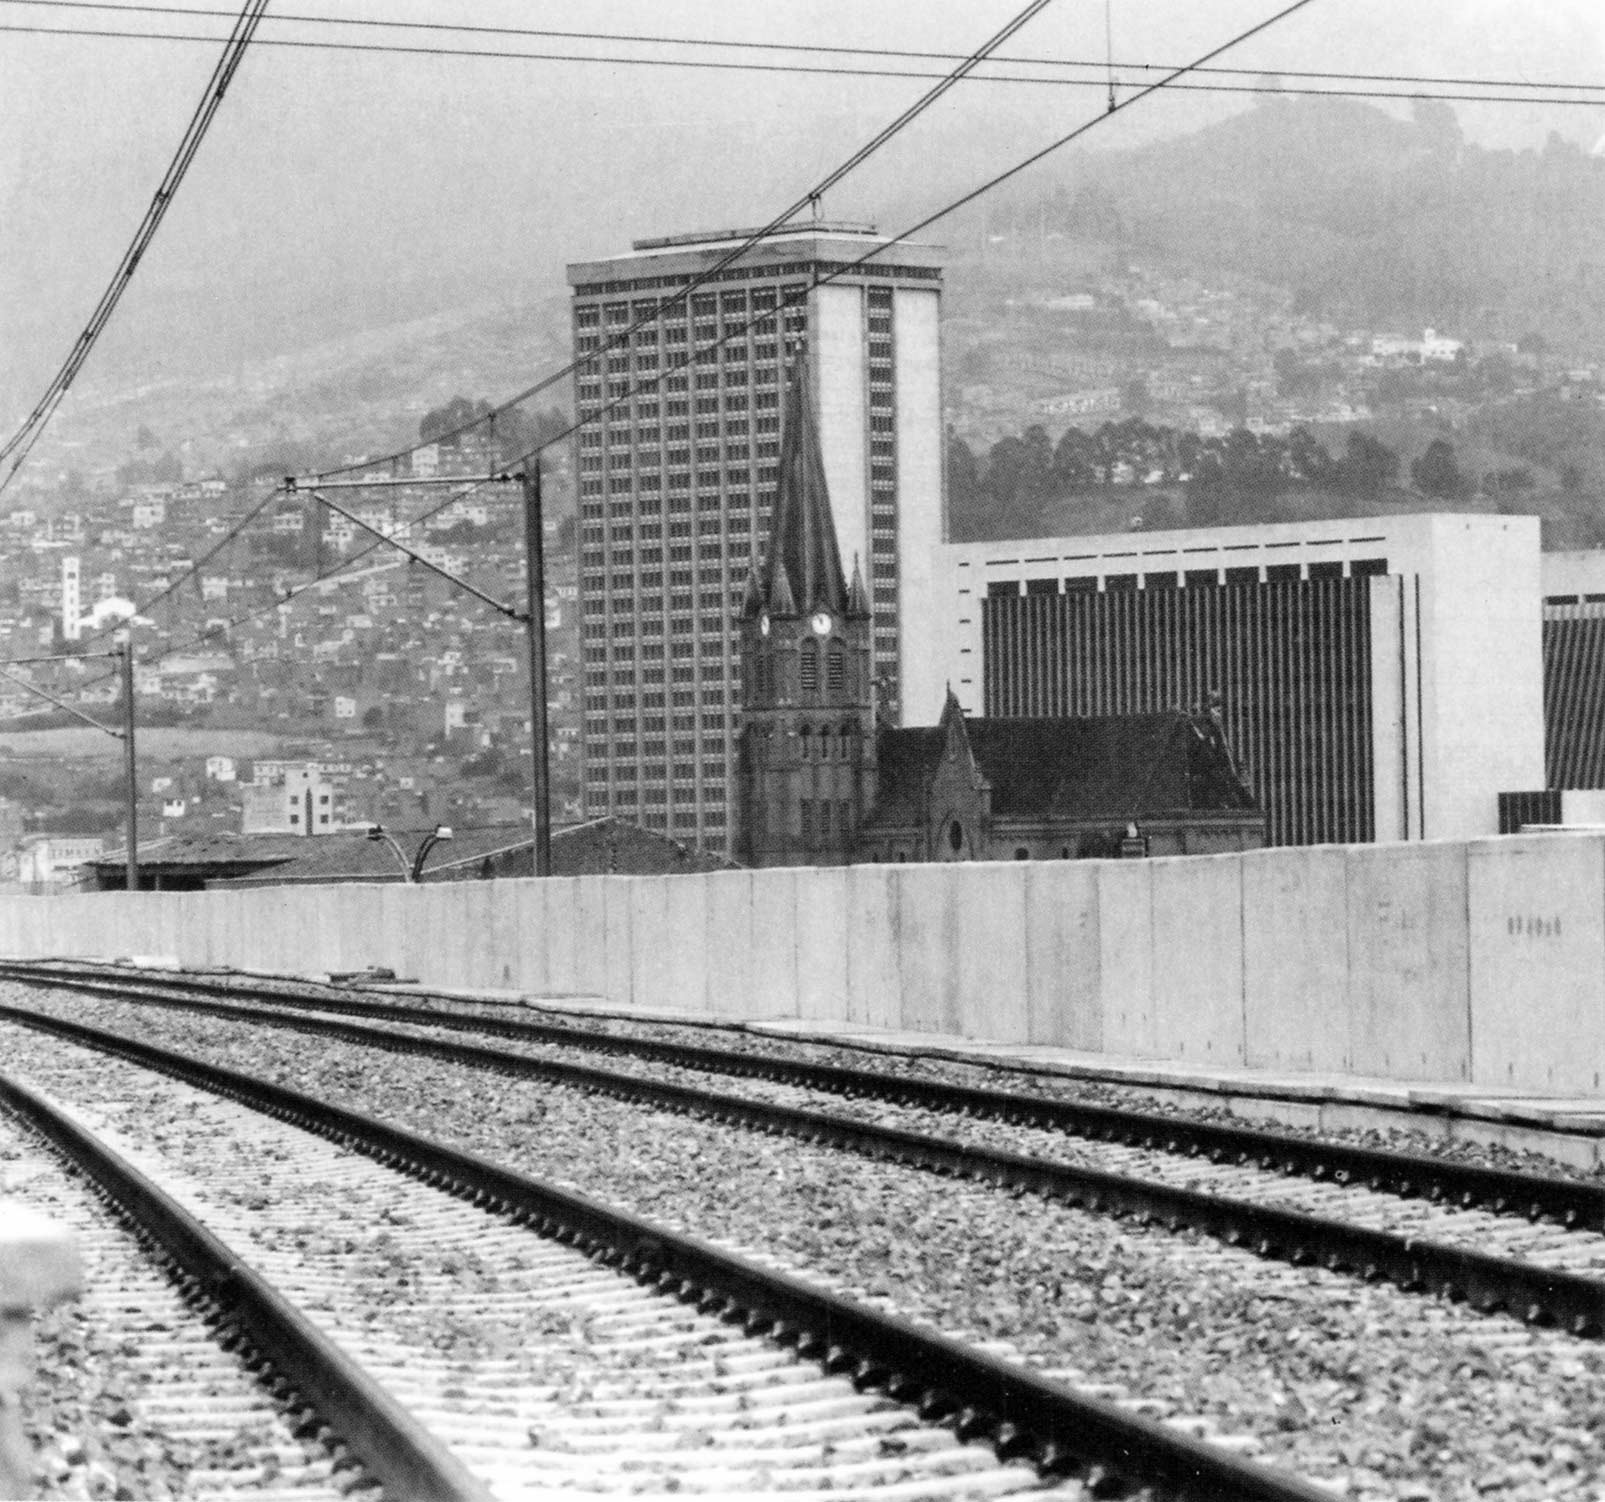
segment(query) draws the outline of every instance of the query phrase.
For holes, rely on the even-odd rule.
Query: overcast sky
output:
[[[464,296],[525,296],[561,286],[564,260],[627,250],[631,237],[717,224],[756,224],[785,204],[922,91],[925,81],[321,51],[265,45],[282,38],[621,54],[619,44],[351,30],[290,22],[305,14],[968,52],[1020,8],[1016,0],[499,0],[276,0],[105,346],[117,370],[210,319],[221,341],[376,297],[394,312]],[[0,33],[0,429],[9,435],[74,338],[136,226],[200,96],[220,45]],[[1589,0],[1319,0],[1221,61],[1261,72],[1311,69],[1605,84],[1605,5]],[[1045,143],[1102,107],[1098,90],[975,82],[961,86],[824,207],[829,214],[893,222]],[[1178,64],[1275,12],[1275,0],[1111,0],[1116,63]],[[1491,145],[1538,145],[1552,128],[1591,147],[1605,132],[1605,109],[1459,106],[1468,137]],[[1188,129],[1250,102],[1233,94],[1176,93],[1145,102],[1093,132],[1088,147],[1110,148]],[[1105,5],[1058,0],[1003,49],[1013,57],[1102,59]],[[0,1],[0,24],[224,33],[228,17],[137,16]],[[665,47],[634,47],[636,57],[682,56]]]

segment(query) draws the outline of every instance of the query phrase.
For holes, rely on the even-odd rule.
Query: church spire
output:
[[[792,362],[784,412],[777,491],[763,581],[763,596],[773,601],[778,584],[784,583],[802,614],[824,609],[839,617],[848,613],[848,595],[824,472],[820,441],[810,393],[806,355],[800,354]]]
[[[855,552],[852,573],[847,596],[846,613],[849,618],[871,618],[872,611],[867,591],[864,584],[858,555]]]
[[[762,611],[764,602],[757,570],[755,566],[750,568],[747,577],[741,614],[743,618],[757,618]]]
[[[770,615],[776,617],[793,617],[798,613],[785,564],[781,559],[771,571],[771,584],[767,594],[767,604]]]

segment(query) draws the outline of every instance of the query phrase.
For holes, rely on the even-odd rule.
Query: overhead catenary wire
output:
[[[19,675],[6,670],[4,665],[0,663],[0,677],[10,681],[50,703],[58,709],[117,739],[124,739],[124,732],[105,725],[90,716],[73,704],[60,698]]]
[[[1105,123],[1112,114],[1123,112],[1192,70],[1221,56],[1309,5],[1313,0],[1297,0],[1203,53],[1201,57],[1119,101],[1115,110],[1101,112],[893,236],[883,240],[855,260],[820,275],[818,281],[794,293],[780,295],[774,308],[764,310],[761,317],[766,320],[804,301],[813,287],[837,280],[990,191]],[[577,418],[564,431],[550,436],[506,466],[509,470],[538,459],[544,449],[572,435],[646,390],[657,388],[668,376],[694,362],[695,353],[715,348],[746,333],[756,319],[730,328],[674,366],[670,366],[641,381],[586,416]],[[244,624],[319,585],[383,544],[377,539],[366,548],[286,596],[285,600],[250,613],[232,624]],[[453,497],[416,515],[408,525],[418,526],[460,497]]]
[[[168,210],[208,130],[267,8],[268,0],[247,0],[233,27],[177,149],[136,232],[93,312],[63,363],[20,428],[0,449],[0,467],[11,461],[8,469],[0,470],[0,493],[9,485],[72,384],[112,316]]]
[[[1309,5],[1313,0],[1297,0],[1205,52],[1197,61],[1179,66],[1164,78],[1147,85],[980,184],[907,228],[878,242],[857,257],[820,274],[801,289],[778,297],[775,307],[741,325],[729,329],[684,357],[679,363],[654,374],[584,417],[577,417],[565,432],[553,435],[513,462],[518,465],[537,458],[544,448],[567,437],[649,388],[654,389],[671,373],[695,363],[695,356],[746,333],[753,323],[773,318],[785,309],[803,303],[814,288],[837,281],[1006,182],[1105,123],[1112,116],[1126,110],[1190,72],[1260,34]]]
[[[1533,84],[1521,79],[1468,79],[1456,90],[1434,85],[1427,74],[1423,85],[1411,84],[1408,76],[1273,71],[1282,82],[1266,83],[1190,82],[1172,86],[1178,92],[1248,95],[1287,95],[1409,102],[1419,100],[1498,105],[1601,108],[1605,83]],[[566,63],[882,79],[933,80],[945,76],[935,71],[733,61],[686,58],[656,58],[617,54],[576,54],[271,38],[257,38],[256,47],[521,62]],[[0,23],[0,32],[111,40],[211,43],[217,39],[207,34],[40,26]],[[1105,90],[1105,79],[1095,76],[1068,78],[1037,75],[976,72],[971,78],[978,83]],[[1289,77],[1339,80],[1349,77],[1399,83],[1399,88],[1285,86]],[[1165,69],[1162,63],[1119,64],[1147,75]],[[1507,93],[1463,92],[1473,88],[1520,90]],[[1102,65],[1089,61],[1077,65],[1094,69]],[[1593,92],[1596,97],[1572,97]],[[1551,94],[1533,90],[1565,91]]]
[[[1105,122],[1111,113],[1122,111],[1169,84],[1169,77],[1155,82],[1117,103],[1117,109],[1099,114],[904,230],[871,248],[857,259],[819,277],[819,285],[838,279],[989,191]],[[677,366],[669,367],[640,382],[584,418],[578,418],[561,433],[552,435],[508,465],[510,469],[537,459],[542,452],[647,389],[654,389],[676,370],[693,363],[694,353]],[[1174,73],[1178,77],[1245,42],[1308,5],[1312,0],[1298,0],[1206,52],[1197,63],[1181,65]],[[330,574],[311,581],[283,601],[248,614],[235,624],[245,623],[312,588],[383,544],[377,538],[369,547],[343,561]],[[803,302],[811,288],[779,297],[775,308],[764,310],[763,319],[775,317],[785,308]],[[712,349],[746,332],[750,324],[731,327],[697,351]],[[460,497],[452,497],[414,517],[408,526],[417,526]]]
[[[825,284],[847,274],[999,186],[1129,108],[1159,90],[1175,86],[1175,81],[1202,67],[1306,7],[1312,0],[1296,0],[1273,14],[1118,102],[1115,110],[1100,113],[893,236],[877,244],[858,259],[820,276],[818,284]],[[550,436],[505,467],[511,469],[538,458],[545,448],[563,440],[646,389],[655,389],[668,375],[692,362],[689,356],[681,365],[669,367],[636,384],[629,391],[570,424],[563,432]],[[277,609],[342,572],[382,545],[378,540],[274,602],[230,621],[225,629],[231,630]],[[810,288],[779,299],[775,308],[763,311],[765,320],[804,300]],[[452,496],[411,519],[407,526],[417,526],[462,496]],[[746,332],[746,325],[731,328],[703,348],[712,349]],[[472,493],[477,486],[470,486],[464,495]]]
[[[339,27],[368,30],[594,42],[802,56],[845,56],[954,64],[964,55],[931,49],[740,39],[492,25],[473,23],[345,17],[276,11],[267,20],[276,24]],[[1279,79],[1461,88],[1494,88],[1545,91],[1601,90],[1605,84],[1506,77],[1276,68]],[[988,60],[993,65],[1085,70],[1102,87],[1109,63],[1123,72],[1160,73],[1176,71],[1178,64],[1154,60],[1112,59],[1112,48],[1109,56],[1081,58],[996,54]],[[90,0],[0,0],[0,4],[39,8],[221,19],[233,13],[224,9]],[[420,48],[423,55],[528,59],[540,61],[613,62],[639,61],[667,66],[691,66],[685,61],[582,56],[574,54],[508,53],[449,48]],[[140,39],[211,41],[209,36],[132,32],[61,31],[47,33]],[[1258,78],[1264,69],[1206,66],[1190,70],[1204,76]],[[340,44],[261,37],[258,44],[337,48]],[[975,81],[1046,82],[1050,79],[1012,79],[980,73]],[[862,76],[939,77],[903,71],[880,73],[868,72]],[[385,50],[379,43],[364,50]]]
[[[866,143],[774,217],[666,297],[659,299],[653,308],[631,321],[583,361],[573,361],[492,410],[437,437],[454,438],[490,422],[578,370],[581,366],[627,344],[636,332],[661,320],[668,307],[716,279],[720,273],[809,207],[901,132],[1053,1],[1030,0],[1021,10]],[[417,451],[421,444],[374,459],[321,472],[319,480],[394,463]]]
[[[713,278],[811,204],[880,149],[1053,1],[1029,0],[1027,4],[938,83],[777,216],[691,280],[689,284],[624,329],[590,359],[626,343],[634,333],[661,318],[668,306]],[[479,417],[418,444],[388,454],[318,473],[316,480],[393,465],[430,444],[452,439],[494,420],[573,372],[580,362],[574,362]],[[212,558],[242,533],[247,525],[277,496],[275,492],[245,516],[209,552],[139,608],[142,614],[177,591]],[[366,525],[323,496],[321,501],[359,525]],[[460,496],[448,498],[436,511],[453,503]]]
[[[523,613],[516,608],[498,599],[426,557],[399,540],[398,529],[386,531],[371,524],[320,492],[315,486],[308,486],[307,491],[324,505],[375,536],[381,543],[386,543],[402,552],[411,560],[488,605],[506,617],[516,620],[524,619]]]
[[[280,498],[279,491],[270,491],[229,528],[214,546],[196,560],[177,578],[160,587],[146,600],[136,605],[134,612],[135,616],[148,616],[152,610],[179,591],[183,586],[199,576],[202,569],[230,545],[266,510]],[[84,640],[92,642],[121,627],[119,622],[111,622],[91,632]]]

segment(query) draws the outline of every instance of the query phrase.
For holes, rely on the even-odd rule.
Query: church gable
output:
[[[931,860],[985,859],[990,840],[991,814],[991,786],[976,763],[964,714],[950,690],[941,722],[941,754],[930,773],[926,801],[929,812],[926,831]]]

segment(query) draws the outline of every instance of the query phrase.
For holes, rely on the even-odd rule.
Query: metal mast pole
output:
[[[121,686],[124,719],[123,732],[125,745],[126,801],[127,840],[125,880],[127,891],[138,891],[137,822],[137,786],[133,673],[133,651],[131,627],[120,650]]]
[[[532,720],[532,743],[534,810],[535,872],[538,877],[550,876],[550,831],[544,590],[541,472],[539,454],[533,456],[522,477],[525,518],[528,653]]]

